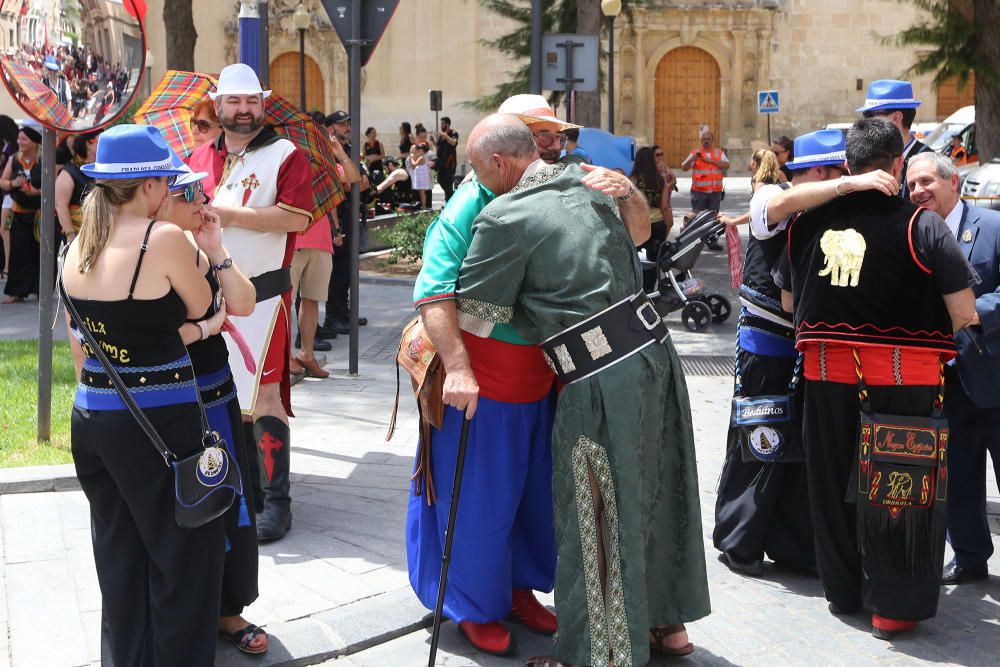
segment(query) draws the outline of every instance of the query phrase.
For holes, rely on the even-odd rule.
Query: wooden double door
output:
[[[658,64],[655,76],[655,120],[654,141],[663,149],[669,166],[676,170],[692,149],[698,146],[701,128],[706,125],[713,132],[717,146],[721,143],[720,128],[721,86],[720,68],[714,57],[704,50],[694,47],[679,47],[668,52]]]
[[[301,102],[300,95],[300,61],[298,52],[286,52],[275,58],[270,65],[270,86],[274,92],[295,106],[299,106]],[[331,110],[325,109],[325,89],[323,76],[320,67],[309,55],[305,56],[306,112],[318,110],[327,113]]]

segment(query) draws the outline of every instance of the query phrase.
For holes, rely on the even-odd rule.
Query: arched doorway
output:
[[[300,103],[300,81],[299,54],[295,52],[287,52],[280,55],[270,63],[270,85],[273,91],[297,107]],[[306,86],[306,111],[319,110],[325,112],[325,90],[323,76],[319,66],[312,58],[306,55],[305,60]]]
[[[721,78],[719,65],[709,53],[696,47],[679,47],[668,52],[658,63],[655,76],[655,142],[664,150],[669,166],[676,169],[692,149],[697,146],[701,125],[708,125],[713,132],[717,141],[721,141],[720,132]]]

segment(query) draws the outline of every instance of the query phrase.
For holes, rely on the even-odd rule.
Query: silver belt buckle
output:
[[[635,310],[636,315],[643,325],[648,331],[652,331],[658,327],[662,322],[660,315],[656,310],[651,301],[647,299]],[[651,321],[643,314],[647,308]]]

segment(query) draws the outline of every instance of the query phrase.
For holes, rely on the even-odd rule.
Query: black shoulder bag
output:
[[[110,379],[123,402],[169,467],[173,469],[175,480],[175,521],[181,528],[197,528],[210,522],[224,514],[243,491],[237,466],[232,464],[224,441],[210,428],[197,384],[195,389],[202,425],[201,450],[180,460],[167,446],[129,392],[126,386],[83,321],[66,292],[60,274],[59,283],[60,294],[73,320]]]

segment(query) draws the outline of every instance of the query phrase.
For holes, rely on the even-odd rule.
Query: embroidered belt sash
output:
[[[565,386],[593,375],[633,355],[651,344],[665,342],[669,336],[669,331],[646,294],[640,292],[617,303],[544,341],[540,344],[550,365]]]

